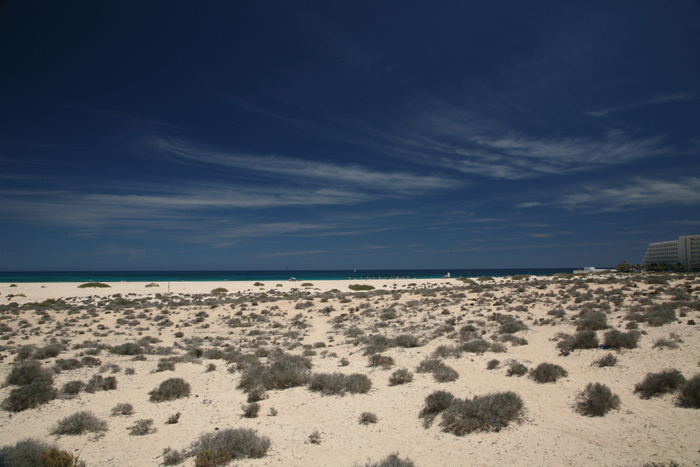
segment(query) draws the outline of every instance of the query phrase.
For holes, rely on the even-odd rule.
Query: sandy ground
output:
[[[68,349],[41,362],[48,369],[59,359],[83,358],[87,341],[106,345],[99,355],[105,376],[117,376],[118,389],[58,398],[42,406],[15,413],[0,410],[0,445],[11,445],[30,436],[80,456],[89,466],[155,466],[163,463],[163,448],[185,449],[202,434],[225,428],[251,427],[271,439],[271,447],[264,458],[236,460],[239,466],[353,466],[381,460],[393,452],[411,459],[417,467],[462,465],[633,466],[674,460],[681,465],[700,465],[700,410],[676,407],[672,394],[643,401],[633,390],[647,373],[675,367],[689,379],[700,371],[699,326],[687,324],[690,319],[700,322],[700,278],[691,275],[673,277],[664,284],[648,284],[649,276],[598,276],[579,279],[530,278],[517,281],[505,279],[467,284],[454,279],[345,281],[281,282],[175,282],[154,287],[135,282],[110,283],[110,288],[78,288],[76,283],[0,284],[0,321],[9,328],[0,333],[0,353],[7,356],[0,365],[0,381],[4,382],[15,363],[17,350],[26,344],[42,348],[53,341],[65,343]],[[313,362],[312,372],[363,373],[371,378],[372,388],[367,394],[323,395],[303,387],[269,391],[257,418],[241,417],[247,394],[237,387],[242,371],[229,372],[226,360],[201,358],[177,363],[174,371],[154,372],[161,357],[185,357],[193,347],[264,354],[275,347],[296,355],[307,354]],[[625,331],[629,307],[678,302],[677,291],[686,293],[682,304],[676,303],[676,321],[656,327],[641,322],[638,348],[613,352],[619,363],[603,369],[591,364],[610,351],[597,349],[577,350],[564,357],[556,346],[561,333],[575,333],[575,318],[584,305],[605,311],[610,326]],[[498,432],[476,432],[461,437],[441,431],[440,418],[427,430],[418,416],[428,395],[439,389],[461,398],[512,390],[523,399],[527,414],[522,424],[512,424]],[[442,359],[459,373],[457,381],[438,383],[430,373],[416,373],[416,367],[440,346],[462,344],[460,329],[470,323],[490,342],[500,339],[499,324],[489,318],[494,312],[513,316],[528,326],[514,335],[526,339],[527,345],[504,344],[506,352],[468,353]],[[573,410],[577,394],[590,382],[604,383],[621,398],[621,408],[601,417],[585,417]],[[88,409],[109,424],[104,435],[54,436],[49,431],[61,418]],[[370,367],[362,339],[376,334],[392,338],[405,333],[419,338],[419,347],[391,347],[381,353],[395,361],[392,367]],[[512,359],[532,368],[545,361],[563,366],[569,374],[555,383],[539,384],[527,377],[505,376]],[[181,377],[192,386],[190,397],[159,403],[150,402],[148,393],[167,378]],[[161,340],[150,347],[161,354],[147,354],[145,362],[110,352],[109,347],[149,337]],[[58,389],[71,380],[88,381],[101,368],[85,367],[56,374],[53,385]],[[128,428],[139,419],[153,419],[156,433],[131,437]],[[411,383],[389,386],[389,376],[401,367],[414,373]],[[132,403],[135,413],[130,416],[110,416],[116,403]],[[363,426],[357,420],[362,412],[376,413],[378,423]],[[653,348],[661,337],[678,343],[678,348]],[[373,285],[373,292],[352,292],[349,284]],[[165,424],[169,416],[180,411],[179,424]],[[322,435],[319,445],[308,441],[315,429]],[[566,316],[555,319],[548,311],[564,308]],[[495,358],[502,363],[496,370],[487,370],[487,363]],[[3,385],[0,400],[7,398],[14,386]],[[35,304],[61,297],[63,301],[41,307]],[[210,291],[223,287],[229,292],[215,297]],[[179,465],[194,466],[192,456]],[[205,371],[210,363],[217,365],[215,371]],[[120,367],[113,374],[107,364]]]

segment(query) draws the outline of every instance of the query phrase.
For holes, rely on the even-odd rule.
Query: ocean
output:
[[[550,275],[561,272],[570,273],[576,268],[565,268],[499,269],[392,269],[370,270],[289,270],[263,271],[88,271],[66,272],[0,272],[0,283],[55,282],[86,282],[90,281],[107,282],[146,282],[211,281],[283,281],[293,277],[301,281],[358,279],[373,278],[399,278],[432,279],[442,278],[449,273],[451,277],[475,277],[486,276],[501,277],[519,274]]]

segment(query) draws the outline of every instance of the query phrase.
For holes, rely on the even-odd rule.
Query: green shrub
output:
[[[136,421],[136,423],[126,429],[130,430],[130,435],[135,436],[141,436],[157,432],[157,429],[152,427],[153,423],[153,419],[141,419]]]
[[[225,293],[228,293],[228,291],[226,288],[220,287],[212,290],[211,293],[213,295],[218,296]]]
[[[246,418],[257,418],[260,410],[260,406],[257,402],[253,402],[242,406],[243,410],[243,416]]]
[[[412,335],[406,334],[397,336],[394,340],[394,344],[399,347],[408,348],[412,348],[419,347],[420,345],[418,338]]]
[[[520,396],[509,391],[502,393],[495,393],[482,396],[477,396],[470,400],[455,399],[442,414],[442,421],[440,425],[444,431],[460,436],[473,432],[486,431],[499,431],[513,422],[520,423],[524,415],[524,404]]]
[[[640,336],[640,332],[634,331],[622,332],[616,329],[612,329],[604,334],[604,340],[603,344],[605,348],[616,349],[622,348],[631,349],[636,348]]]
[[[588,311],[584,313],[583,312],[580,318],[576,321],[577,331],[586,331],[584,330],[593,331],[605,329],[609,327],[607,323],[607,315],[600,311]]]
[[[390,454],[390,455],[378,462],[370,463],[366,463],[364,467],[415,467],[415,464],[409,458],[403,459],[399,458],[398,453]]]
[[[36,361],[27,361],[18,366],[13,367],[6,378],[5,383],[9,385],[28,385],[37,382],[44,382],[53,383],[53,377],[51,372],[42,368],[40,363]]]
[[[678,369],[664,370],[659,373],[647,373],[643,381],[635,385],[634,393],[639,394],[642,399],[648,399],[677,391],[682,385],[686,383],[686,379]]]
[[[509,368],[506,373],[506,376],[510,377],[511,376],[516,376],[520,377],[528,373],[528,368],[523,364],[516,362],[512,362],[509,366]]]
[[[56,426],[51,429],[50,433],[53,435],[80,435],[90,431],[95,433],[107,431],[107,423],[97,418],[89,411],[82,411],[61,419]]]
[[[530,377],[538,383],[555,383],[559,378],[568,376],[568,372],[562,367],[558,365],[549,363],[542,363],[535,368],[530,370]]]
[[[369,367],[384,366],[389,366],[394,365],[394,361],[392,357],[383,355],[383,354],[378,353],[370,356],[369,359]]]
[[[83,381],[78,380],[74,380],[68,382],[64,384],[60,392],[67,395],[76,395],[80,393],[84,389],[86,385]]]
[[[432,372],[434,379],[438,382],[451,382],[457,380],[459,376],[458,372],[452,368],[446,365],[444,365]]]
[[[11,390],[9,395],[2,403],[2,408],[7,411],[12,412],[18,412],[37,407],[40,405],[45,404],[56,398],[59,392],[52,386],[51,381],[42,380],[38,380],[28,384],[23,385]]]
[[[204,434],[196,441],[192,443],[189,451],[193,456],[197,456],[208,451],[217,455],[224,454],[228,454],[230,460],[234,460],[246,458],[261,458],[265,456],[271,444],[269,437],[260,436],[253,429],[241,428],[236,429],[228,428],[222,430]],[[209,464],[212,465],[222,465],[220,464]]]
[[[609,353],[599,359],[596,360],[592,363],[595,365],[602,368],[605,367],[612,367],[616,365],[617,361],[617,357],[610,353]]]
[[[79,285],[78,288],[108,288],[112,287],[110,285],[98,282],[90,282]]]
[[[145,285],[145,288],[155,288],[159,287],[159,284],[155,283],[150,283]]]
[[[354,393],[367,393],[371,387],[371,381],[366,375],[358,374],[345,375],[340,373],[316,373],[311,376],[309,383],[309,389],[313,391],[319,391],[326,395],[341,394],[345,392]]]
[[[85,463],[79,460],[79,456],[75,457],[74,455],[56,448],[52,448],[49,450],[42,452],[42,467],[85,467]]]
[[[371,412],[364,412],[360,415],[359,419],[359,423],[363,425],[375,424],[378,420],[377,415]]]
[[[599,341],[596,332],[591,330],[586,330],[584,331],[578,331],[574,336],[569,335],[559,342],[557,345],[563,355],[568,355],[572,350],[579,349],[584,349],[599,348]]]
[[[89,393],[94,393],[98,391],[102,391],[115,390],[117,387],[117,382],[116,377],[112,376],[106,377],[106,378],[100,375],[94,375],[88,382],[84,390]]]
[[[681,407],[700,409],[700,373],[686,382],[680,389],[676,400],[676,404]]]
[[[112,416],[125,415],[131,415],[135,412],[134,411],[132,404],[126,403],[118,403],[116,406],[111,409],[111,412]]]
[[[589,383],[584,390],[577,395],[575,406],[576,411],[584,415],[591,416],[603,416],[612,409],[619,409],[620,405],[620,400],[619,396],[613,394],[611,390],[605,385],[598,383]]]
[[[361,284],[351,284],[350,286],[349,284],[349,289],[354,290],[352,291],[357,291],[374,290],[375,288],[374,286]]]
[[[183,397],[188,397],[190,394],[191,388],[189,384],[181,378],[171,378],[160,383],[159,387],[149,392],[150,400],[154,402],[168,401]]]

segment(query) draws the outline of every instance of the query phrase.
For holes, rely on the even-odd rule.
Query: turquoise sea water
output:
[[[292,270],[272,271],[121,271],[117,272],[103,271],[77,272],[0,272],[0,283],[29,282],[86,282],[90,281],[113,282],[217,281],[282,281],[294,277],[302,281],[325,280],[343,280],[352,279],[405,277],[420,279],[440,278],[450,273],[451,277],[508,276],[519,274],[550,275],[559,272],[571,273],[575,267],[570,268],[534,269],[397,269],[375,270],[310,270],[296,271]]]

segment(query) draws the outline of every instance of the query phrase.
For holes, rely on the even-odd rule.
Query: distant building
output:
[[[685,266],[688,271],[696,270],[700,270],[700,235],[694,235],[690,236],[681,236],[678,240],[653,243],[649,245],[643,260],[643,266],[660,263],[670,266],[674,266],[678,264]]]
[[[576,270],[573,271],[574,274],[587,274],[601,272],[618,272],[614,269],[599,269],[595,267],[584,267],[584,268]]]

